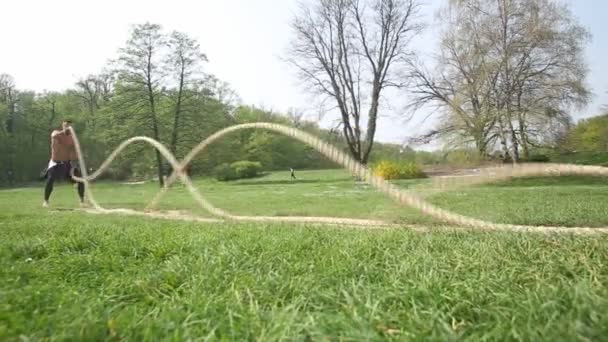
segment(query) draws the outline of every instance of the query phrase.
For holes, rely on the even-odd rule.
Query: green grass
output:
[[[608,237],[498,233],[435,232],[423,234],[398,229],[385,231],[268,224],[230,224],[210,225],[115,216],[93,216],[72,211],[42,211],[40,187],[0,191],[0,340],[233,340],[440,340],[602,340],[608,336]],[[320,215],[382,218],[397,221],[437,224],[393,203],[366,186],[358,185],[342,171],[298,172],[303,181],[289,183],[286,172],[259,179],[229,183],[200,180],[196,184],[218,206],[240,214],[289,215]],[[434,203],[461,213],[508,222],[608,225],[608,183],[601,179],[568,177],[557,179],[526,179],[430,197]],[[99,199],[107,206],[141,208],[157,188],[152,184],[130,185],[95,184]],[[196,210],[184,189],[178,186],[162,203],[162,209]],[[53,207],[69,209],[75,204],[74,189],[58,186],[52,198]],[[399,182],[404,187],[424,186],[426,181]]]

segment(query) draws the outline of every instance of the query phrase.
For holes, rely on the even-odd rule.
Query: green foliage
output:
[[[423,171],[419,168],[417,164],[410,162],[398,162],[386,160],[379,162],[372,166],[372,171],[374,175],[379,176],[387,180],[406,179],[425,178],[426,176]]]
[[[582,120],[574,127],[570,131],[567,137],[566,148],[571,151],[598,152],[608,152],[608,114],[587,119]]]
[[[241,179],[253,178],[258,176],[262,170],[262,166],[259,162],[243,161],[238,161],[231,164],[225,163],[215,167],[213,173],[215,178],[219,181],[230,181],[234,180]]]
[[[420,165],[436,165],[441,164],[445,162],[442,153],[438,152],[420,151],[416,151],[415,158],[415,162]]]
[[[571,152],[569,153],[557,153],[551,156],[551,161],[558,163],[574,164],[585,165],[590,165],[603,166],[608,167],[608,152]]]
[[[235,174],[238,179],[252,178],[257,177],[262,170],[262,164],[258,162],[244,161],[239,161],[231,164],[230,166],[233,170]]]
[[[378,144],[373,150],[370,155],[370,164],[374,164],[380,162],[384,160],[403,161],[414,162],[416,159],[417,152],[410,147],[409,146],[404,148],[403,146],[395,144]]]
[[[213,174],[214,172],[214,177],[219,181],[229,181],[238,179],[237,175],[234,168],[232,168],[230,164],[225,163],[220,165],[219,165],[214,169]]]

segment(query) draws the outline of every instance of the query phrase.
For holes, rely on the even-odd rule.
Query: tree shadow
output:
[[[608,177],[596,176],[577,176],[568,175],[566,176],[542,177],[532,177],[516,178],[481,185],[487,187],[528,187],[551,186],[590,186],[595,185],[604,186],[608,186]]]
[[[54,208],[48,211],[53,212],[73,212],[77,210],[74,208]]]
[[[265,185],[286,185],[309,184],[318,184],[341,183],[350,182],[355,183],[354,179],[345,178],[343,179],[330,179],[324,180],[316,179],[312,179],[282,180],[270,180],[248,181],[243,181],[233,182],[229,184],[234,186]]]

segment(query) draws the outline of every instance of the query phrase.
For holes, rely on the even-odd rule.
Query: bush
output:
[[[396,163],[398,162],[384,160],[372,166],[372,171],[375,176],[381,177],[387,180],[402,179],[406,179],[425,178],[426,176],[422,170],[414,163],[410,162],[406,162]]]
[[[244,161],[239,161],[231,164],[224,163],[220,165],[215,168],[213,174],[215,178],[219,181],[228,181],[247,178],[252,178],[257,177],[262,169],[262,165],[258,162]]]
[[[569,153],[556,154],[551,155],[551,160],[557,163],[562,163],[584,165],[592,165],[608,167],[608,152],[573,152]]]
[[[261,163],[257,162],[245,161],[239,161],[230,165],[231,169],[233,170],[236,175],[237,179],[246,178],[252,178],[257,177],[259,173],[262,169]]]
[[[232,167],[229,164],[225,163],[214,168],[214,169],[213,173],[215,178],[219,181],[228,181],[238,179],[236,173]]]

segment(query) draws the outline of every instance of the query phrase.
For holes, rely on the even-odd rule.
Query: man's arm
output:
[[[66,135],[66,131],[64,130],[54,130],[51,134],[51,138],[56,139],[60,136],[62,135]]]

